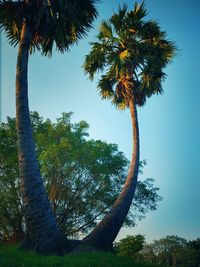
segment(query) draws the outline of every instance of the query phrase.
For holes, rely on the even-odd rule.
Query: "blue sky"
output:
[[[146,5],[148,12],[148,18],[155,19],[159,22],[161,29],[166,31],[169,39],[175,41],[179,49],[178,54],[173,63],[166,70],[168,76],[163,85],[165,94],[161,96],[153,96],[144,107],[139,109],[139,118],[141,149],[141,159],[146,159],[148,164],[144,169],[144,173],[140,179],[151,177],[156,180],[156,185],[160,187],[160,193],[164,198],[158,209],[150,214],[133,229],[123,229],[120,233],[118,239],[127,234],[145,234],[147,241],[174,234],[190,239],[200,237],[200,214],[199,210],[200,196],[199,192],[200,186],[200,97],[199,85],[200,81],[200,26],[200,1],[196,0],[146,0]],[[99,16],[87,37],[79,42],[78,46],[74,46],[69,53],[62,55],[55,52],[51,59],[43,57],[36,53],[30,57],[29,72],[29,89],[30,109],[38,111],[44,118],[49,118],[53,120],[63,112],[74,111],[73,121],[86,120],[90,126],[90,138],[105,140],[110,143],[116,143],[130,160],[132,146],[131,141],[131,124],[129,111],[120,112],[107,101],[101,100],[96,89],[97,80],[91,81],[85,76],[81,67],[85,56],[90,50],[89,42],[93,41],[99,27],[101,20],[109,18],[122,1],[114,0],[104,0],[99,6]],[[15,116],[15,74],[17,49],[10,47],[2,35],[2,53],[1,64],[2,86],[2,119],[5,120],[7,116]],[[126,1],[131,9],[134,1]]]

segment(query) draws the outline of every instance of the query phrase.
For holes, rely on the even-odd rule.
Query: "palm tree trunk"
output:
[[[26,238],[23,246],[30,249],[33,249],[41,253],[62,253],[61,247],[66,245],[66,241],[61,234],[58,228],[54,217],[51,208],[41,177],[36,155],[36,153],[30,119],[28,103],[28,83],[27,79],[29,50],[32,37],[32,33],[30,28],[25,21],[22,29],[18,53],[16,81],[16,111],[17,125],[18,147],[19,169],[22,193],[25,210],[25,219],[27,231],[26,234]]]
[[[94,246],[99,249],[107,251],[112,250],[113,243],[119,231],[123,224],[128,212],[132,202],[137,183],[138,172],[139,164],[139,130],[138,125],[137,112],[135,104],[134,99],[129,102],[129,106],[131,115],[133,132],[133,144],[134,144],[131,163],[130,165],[129,172],[122,190],[111,209],[105,216],[102,220],[90,234],[83,239],[83,241]]]

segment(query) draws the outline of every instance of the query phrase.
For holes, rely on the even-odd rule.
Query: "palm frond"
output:
[[[162,31],[156,21],[151,20],[145,21],[145,17],[147,14],[144,3],[140,4],[136,3],[132,11],[127,11],[127,6],[123,6],[119,8],[118,12],[113,15],[108,22],[104,21],[101,25],[100,32],[98,36],[99,43],[92,46],[92,50],[86,57],[84,66],[86,72],[93,78],[95,73],[100,69],[104,73],[98,84],[98,88],[102,98],[110,98],[112,103],[119,108],[123,108],[128,107],[131,98],[135,100],[135,103],[139,106],[145,105],[146,99],[155,94],[159,94],[163,93],[162,83],[166,76],[164,69],[171,61],[176,52],[176,47],[174,43],[166,39],[166,32]]]
[[[104,99],[108,98],[108,99],[113,97],[114,93],[113,87],[116,81],[114,80],[116,79],[109,79],[106,75],[102,75],[102,77],[98,82],[97,88],[98,88],[100,96],[101,96],[103,100]]]
[[[122,30],[122,26],[124,25],[124,20],[126,16],[127,9],[127,5],[125,4],[121,5],[123,6],[119,6],[118,11],[118,13],[114,13],[112,17],[111,17],[109,21],[111,21],[109,22],[113,25],[114,29],[114,30],[119,36]]]
[[[119,52],[119,57],[122,62],[124,62],[129,58],[130,54],[129,50],[127,49],[124,50]]]
[[[110,66],[109,70],[111,73],[115,73],[115,75],[118,79],[119,78],[123,76],[126,75],[127,71],[127,63],[129,59],[129,54],[130,56],[128,49],[124,49],[126,50],[113,51],[108,53],[106,59],[108,67],[109,66]]]
[[[67,50],[82,37],[85,36],[88,29],[92,27],[92,23],[98,14],[96,7],[96,5],[99,0],[64,0],[56,1],[52,0],[44,1],[10,1],[0,0],[0,28],[5,31],[11,45],[19,43],[21,30],[24,22],[26,21],[31,29],[33,36],[31,46],[32,52],[36,49],[40,50],[45,55],[51,55],[54,45],[62,53]]]
[[[165,38],[166,34],[166,32],[162,31],[161,30],[157,22],[153,20],[148,20],[150,21],[145,22],[142,26],[140,30],[141,38],[145,40],[151,44],[156,44],[157,41],[159,43],[160,40]]]
[[[136,2],[134,6],[134,12],[133,10],[135,17],[136,15],[137,19],[141,20],[142,19],[147,15],[147,12],[145,8],[144,2],[143,2],[140,4]]]
[[[113,104],[117,109],[121,110],[125,110],[127,107],[127,105],[124,99],[122,98],[120,98],[115,95],[112,99],[111,104],[112,102],[112,106]]]
[[[100,39],[105,40],[107,38],[111,39],[113,38],[113,34],[111,24],[107,21],[104,20],[101,24],[100,27],[99,39],[102,40]]]
[[[159,44],[159,47],[161,51],[162,56],[163,66],[164,66],[169,63],[171,63],[173,58],[176,54],[177,50],[175,43],[171,41],[165,39],[165,40],[162,39]]]
[[[96,72],[103,70],[106,64],[106,46],[103,44],[96,42],[94,43],[92,43],[92,49],[90,53],[91,54],[86,55],[85,60],[83,66],[84,69],[86,74],[89,74],[89,78],[92,80]]]

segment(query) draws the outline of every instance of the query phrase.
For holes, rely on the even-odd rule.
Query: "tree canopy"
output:
[[[63,232],[68,236],[76,237],[86,233],[98,222],[113,203],[119,192],[126,176],[128,161],[122,152],[119,151],[117,145],[111,144],[98,140],[89,139],[88,132],[89,125],[84,121],[76,123],[71,123],[71,117],[72,113],[65,113],[53,123],[49,119],[45,120],[36,112],[32,112],[31,118],[37,150],[37,153],[42,175],[56,219]],[[0,236],[1,239],[21,239],[25,230],[22,199],[19,187],[18,163],[17,156],[15,119],[8,118],[6,123],[2,123],[0,127]],[[154,186],[154,182],[151,178],[139,182],[132,207],[125,223],[126,226],[134,226],[138,220],[142,219],[146,213],[157,208],[157,205],[161,198],[158,194],[158,188]],[[140,163],[141,172],[146,161]]]
[[[134,101],[138,106],[142,106],[148,98],[155,94],[160,94],[163,92],[162,83],[166,76],[164,69],[172,60],[176,51],[176,45],[167,39],[166,32],[161,30],[159,24],[154,20],[146,20],[147,12],[143,1],[143,4],[135,3],[133,10],[129,11],[126,5],[119,6],[118,12],[114,13],[108,21],[104,20],[101,24],[99,33],[96,41],[91,43],[91,52],[85,57],[85,61],[83,66],[86,73],[92,80],[97,72],[101,72],[102,74],[98,82],[98,87],[100,95],[103,99],[109,99],[119,108],[123,109],[129,106],[130,100],[134,99]]]
[[[38,50],[45,55],[51,55],[54,44],[61,53],[68,50],[70,46],[78,41],[81,37],[85,35],[88,29],[91,28],[93,20],[97,17],[98,14],[96,4],[98,0],[67,0],[56,1],[52,0],[26,1],[25,0],[19,1],[14,1],[0,0],[0,29],[5,30],[6,35],[11,45],[16,45],[20,42],[20,37],[24,21],[28,24],[32,32],[31,51]]]
[[[115,252],[120,255],[124,255],[132,257],[141,263],[151,264],[158,266],[163,265],[161,266],[184,267],[200,267],[200,238],[193,240],[189,241],[184,238],[174,235],[167,236],[158,240],[154,240],[153,242],[149,244],[145,242],[145,236],[138,234],[140,235],[131,236],[129,235],[115,243],[114,248]]]
[[[168,266],[179,267],[199,267],[200,251],[200,239],[192,240],[193,241],[188,241],[184,238],[175,235],[171,235],[161,239],[157,240],[150,244],[146,244],[142,250],[136,256],[142,261],[147,263],[158,264],[162,264]]]
[[[142,235],[139,234],[134,236],[128,235],[124,238],[120,240],[114,244],[114,249],[117,254],[125,256],[133,256],[141,250],[143,249],[145,242],[145,237]]]

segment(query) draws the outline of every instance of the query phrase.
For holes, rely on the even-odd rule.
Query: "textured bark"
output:
[[[92,245],[98,249],[107,251],[112,250],[113,243],[119,231],[123,224],[128,212],[132,202],[137,183],[138,172],[139,164],[139,130],[138,125],[137,112],[134,100],[131,100],[129,104],[130,111],[131,115],[133,132],[133,145],[134,143],[132,157],[128,175],[123,188],[121,192],[110,210],[105,216],[102,220],[90,234],[82,240],[87,243]]]
[[[61,234],[58,228],[54,217],[52,213],[51,207],[42,181],[37,160],[30,119],[28,101],[28,83],[27,78],[28,74],[28,61],[30,45],[32,34],[29,26],[24,22],[21,35],[18,53],[16,81],[16,112],[17,124],[18,146],[19,168],[20,177],[22,194],[23,194],[23,201],[25,209],[25,219],[27,230],[26,237],[23,245],[27,248],[32,249],[38,252],[47,254],[50,253],[62,254],[62,250],[66,250],[67,242],[68,242]]]

